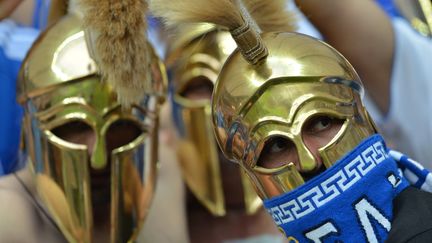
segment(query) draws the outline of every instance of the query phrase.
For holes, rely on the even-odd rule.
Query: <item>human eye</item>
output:
[[[330,117],[319,117],[312,122],[311,127],[311,131],[315,132],[319,132],[329,128],[331,126],[332,120]]]
[[[290,140],[283,137],[273,137],[268,140],[265,144],[263,149],[260,155],[257,165],[266,168],[276,168],[281,166],[287,163],[292,161],[297,154],[296,149],[294,143]]]
[[[303,131],[307,132],[309,134],[316,134],[318,135],[332,129],[332,128],[341,126],[343,122],[343,120],[327,116],[318,116],[309,120],[305,125]]]
[[[275,138],[270,142],[268,146],[269,146],[269,152],[272,153],[279,153],[289,148],[290,144],[289,143],[286,139],[280,138]]]

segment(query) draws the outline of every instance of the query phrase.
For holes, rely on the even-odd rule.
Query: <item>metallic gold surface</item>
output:
[[[267,169],[256,165],[267,139],[277,136],[292,141],[298,151],[300,172],[316,171],[318,167],[318,163],[302,139],[302,128],[307,121],[316,116],[326,116],[343,120],[342,128],[330,142],[319,150],[324,166],[328,168],[342,156],[353,149],[360,141],[376,132],[374,125],[363,106],[361,99],[363,88],[360,80],[354,69],[343,56],[327,44],[303,35],[291,33],[267,33],[262,36],[265,44],[269,50],[269,55],[263,64],[253,66],[247,63],[237,51],[230,56],[223,67],[214,90],[212,102],[213,122],[217,141],[223,152],[228,158],[241,164],[252,180],[260,196],[264,199],[273,197],[289,191],[303,184],[304,179],[292,163],[277,168]]]
[[[189,107],[182,109],[182,116],[185,126],[185,136],[181,137],[179,142],[178,157],[186,183],[200,202],[204,205],[215,215],[221,216],[225,214],[223,190],[217,150],[208,148],[216,148],[216,144],[213,138],[208,134],[211,134],[210,108],[209,104],[201,107]]]
[[[140,104],[136,104],[127,110],[120,107],[115,93],[111,87],[101,81],[94,61],[89,57],[85,40],[85,34],[81,28],[81,20],[73,15],[68,15],[41,35],[30,51],[24,62],[19,77],[18,99],[25,108],[24,127],[25,147],[34,167],[37,190],[42,201],[69,242],[94,242],[95,228],[101,228],[94,221],[100,205],[109,205],[108,209],[107,232],[110,236],[110,242],[134,242],[145,218],[152,196],[155,184],[157,157],[157,144],[158,110],[163,98],[166,82],[163,65],[153,52],[152,71],[154,94],[148,94]],[[55,129],[64,125],[67,126],[77,121],[88,125],[94,133],[95,141],[91,152],[86,145],[69,142],[55,134]],[[133,140],[109,152],[107,147],[108,135],[112,125],[119,121],[131,123],[141,131]]]
[[[432,1],[430,0],[419,0],[419,3],[423,14],[425,19],[425,23],[427,24],[429,32],[429,36],[432,36]]]
[[[172,45],[168,59],[169,67],[172,76],[173,100],[175,118],[180,137],[178,156],[186,183],[191,191],[204,206],[214,215],[223,216],[226,212],[220,167],[217,145],[212,135],[210,105],[208,97],[203,97],[196,99],[187,97],[184,93],[192,83],[206,83],[213,86],[224,61],[235,48],[235,44],[228,32],[224,31],[217,31],[213,25],[197,25],[186,29]],[[241,168],[239,173],[242,183],[246,212],[252,214],[259,209],[261,202]]]

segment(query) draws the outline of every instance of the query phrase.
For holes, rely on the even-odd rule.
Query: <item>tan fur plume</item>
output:
[[[242,54],[247,61],[253,65],[257,64],[267,56],[268,52],[261,39],[258,33],[258,27],[253,19],[249,15],[249,13],[241,0],[183,0],[179,1],[163,0],[150,0],[150,10],[157,16],[163,17],[168,26],[175,26],[187,23],[200,23],[204,22],[214,24],[228,28],[237,44]]]
[[[223,26],[231,30],[236,28],[242,25],[244,21],[238,8],[232,0],[183,0],[179,1],[165,0],[150,0],[150,9],[154,15],[162,17],[168,26],[175,26],[179,24],[190,23],[197,23],[204,22],[211,23]]]
[[[276,31],[287,32],[291,32],[296,30],[296,21],[295,14],[287,10],[287,0],[243,0],[246,7],[263,32],[271,32]]]
[[[119,101],[124,105],[127,106],[134,102],[139,102],[146,92],[150,91],[151,78],[150,73],[150,60],[146,33],[147,25],[145,17],[145,13],[147,9],[147,3],[143,0],[80,0],[84,15],[84,27],[90,35],[91,43],[89,43],[90,52],[98,64],[103,79],[113,86],[117,93]]]

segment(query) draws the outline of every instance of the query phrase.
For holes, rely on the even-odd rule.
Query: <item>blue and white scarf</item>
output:
[[[416,162],[397,152],[387,149],[384,141],[380,135],[376,134],[363,141],[352,151],[324,172],[291,192],[264,201],[264,205],[281,231],[285,234],[289,242],[384,242],[390,230],[393,217],[393,208],[392,201],[398,194],[410,185],[429,191],[432,189],[432,175]]]

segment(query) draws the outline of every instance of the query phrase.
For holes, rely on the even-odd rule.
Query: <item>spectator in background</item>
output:
[[[406,19],[401,18],[398,10],[391,1],[353,0],[342,1],[332,0],[323,1],[311,0],[297,0],[296,3],[299,8],[319,32],[325,41],[333,46],[349,59],[360,75],[370,98],[366,105],[384,136],[394,145],[417,160],[422,162],[425,167],[432,168],[432,151],[429,147],[432,142],[432,117],[429,111],[432,106],[432,87],[430,67],[432,63],[432,41],[414,30]],[[386,10],[387,14],[378,6],[377,1]]]
[[[46,27],[48,11],[49,1],[45,0],[29,0],[25,1],[17,0],[2,0],[0,3],[0,38],[0,110],[5,113],[0,121],[0,175],[12,172],[22,167],[25,161],[20,158],[19,150],[20,136],[20,131],[22,115],[22,108],[16,103],[16,79],[21,63],[32,44],[39,34],[40,30]]]

